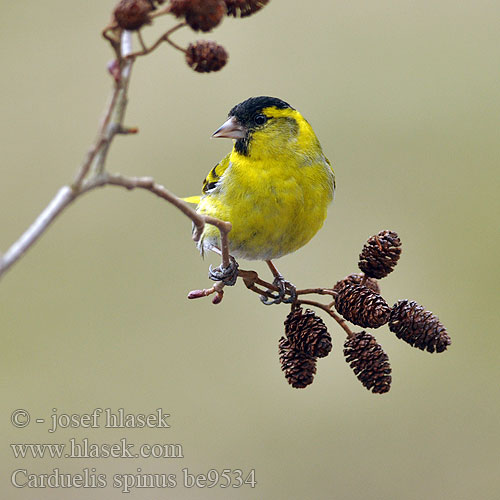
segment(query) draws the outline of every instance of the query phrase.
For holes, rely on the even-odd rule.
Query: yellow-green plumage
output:
[[[208,175],[203,185],[203,192],[196,211],[233,223],[229,237],[230,252],[233,256],[248,259],[271,260],[292,252],[306,244],[322,226],[327,214],[327,207],[333,198],[334,186],[334,173],[311,127],[298,112],[281,101],[275,100],[287,106],[282,108],[272,105],[274,98],[252,98],[257,101],[249,106],[250,112],[239,117],[239,122],[249,130],[246,139],[236,143],[232,151]],[[200,241],[200,249],[219,246],[219,231],[213,226],[207,225]],[[267,122],[260,126],[243,123],[249,113],[251,120],[254,113],[265,115]]]

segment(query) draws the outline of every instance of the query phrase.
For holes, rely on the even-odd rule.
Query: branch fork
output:
[[[135,56],[132,51],[132,32],[122,30],[120,42],[108,33],[108,28],[105,36],[119,56],[117,60],[109,66],[114,79],[114,88],[96,139],[78,170],[72,184],[61,187],[51,201],[25,232],[10,247],[0,258],[0,279],[45,232],[55,219],[78,197],[96,188],[109,185],[123,187],[129,190],[137,188],[147,190],[173,205],[193,221],[194,227],[193,238],[198,242],[206,224],[212,224],[219,229],[221,237],[221,266],[226,269],[230,264],[229,248],[227,235],[231,229],[230,223],[197,213],[193,208],[149,177],[128,177],[107,172],[105,166],[109,149],[116,134],[136,134],[139,130],[135,127],[128,127],[123,124],[127,103],[127,95],[133,65],[135,61]],[[224,286],[216,283],[213,288],[219,303],[222,299]],[[173,32],[185,23],[181,23],[167,32]]]

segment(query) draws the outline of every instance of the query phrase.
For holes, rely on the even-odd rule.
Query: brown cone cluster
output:
[[[353,273],[338,281],[331,290],[308,290],[301,293],[327,293],[333,295],[335,301],[327,306],[329,310],[347,332],[349,336],[344,345],[344,356],[357,377],[365,387],[375,393],[383,394],[389,391],[391,384],[391,369],[388,357],[373,335],[364,331],[353,334],[330,309],[334,307],[345,320],[365,328],[377,328],[388,323],[389,329],[412,346],[431,352],[443,352],[451,344],[451,340],[445,328],[436,316],[415,302],[407,300],[400,300],[391,308],[380,294],[380,288],[377,280],[386,276],[394,269],[400,257],[401,251],[401,243],[397,233],[385,230],[368,239],[360,255],[359,266],[363,274]],[[281,366],[289,383],[294,387],[305,387],[312,383],[316,370],[317,358],[327,356],[332,348],[331,338],[323,321],[312,311],[295,305],[285,320],[285,337],[280,338],[279,349]],[[323,307],[322,304],[311,302],[311,304]]]
[[[137,30],[150,22],[149,13],[154,9],[148,0],[121,0],[116,7],[114,11],[114,17],[119,27],[126,30]]]
[[[344,345],[344,355],[357,377],[366,388],[374,393],[382,394],[390,391],[391,377],[391,369],[387,355],[376,341],[374,337],[366,332],[362,331],[347,339]]]
[[[310,356],[323,358],[328,355],[332,349],[332,344],[331,337],[324,322],[312,311],[308,309],[304,311],[300,308],[296,308],[289,313],[284,323],[286,336],[291,348],[301,351]]]
[[[366,286],[362,285],[351,284],[346,281],[338,289],[335,298],[335,308],[344,318],[352,323],[362,327],[378,328],[389,321],[391,310],[387,303],[379,294],[375,293]]]
[[[226,6],[224,0],[171,0],[170,8],[170,12],[179,18],[184,18],[187,23],[193,30],[206,32],[211,30],[217,26],[222,20],[226,13]]]
[[[389,324],[389,329],[399,338],[407,342],[412,346],[432,353],[445,351],[451,343],[451,339],[447,333],[446,329],[436,316],[431,312],[426,310],[416,302],[405,299],[397,302],[392,309]]]
[[[295,388],[305,388],[313,382],[316,371],[316,358],[307,354],[302,351],[292,348],[289,341],[286,337],[281,337],[279,344],[279,357],[282,369],[289,384]]]
[[[349,275],[343,279],[338,281],[333,288],[333,290],[338,292],[342,287],[346,284],[360,285],[362,283],[363,275],[355,273]],[[375,293],[380,294],[380,288],[378,282],[372,278],[368,277],[365,281],[364,285]]]
[[[148,0],[148,1],[151,5],[152,9],[154,10],[159,6],[165,3],[167,1],[165,0]]]
[[[186,52],[186,62],[192,69],[198,72],[203,73],[218,71],[226,65],[229,56],[223,46],[217,44],[217,42],[200,40],[189,45]]]
[[[385,277],[394,269],[401,255],[401,242],[396,232],[385,230],[369,238],[365,244],[360,254],[358,266],[367,276],[378,279]]]
[[[224,0],[227,8],[227,15],[235,17],[246,17],[251,15],[258,11],[262,8],[269,3],[269,0]]]

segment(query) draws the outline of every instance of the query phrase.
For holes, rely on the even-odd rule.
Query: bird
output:
[[[184,198],[188,202],[197,204],[196,211],[200,214],[211,216],[231,223],[232,228],[228,235],[230,255],[234,258],[265,261],[274,275],[274,284],[280,292],[271,299],[261,297],[264,303],[291,302],[295,300],[295,287],[283,278],[272,261],[297,250],[309,242],[322,226],[326,218],[328,206],[333,199],[335,190],[335,173],[312,128],[302,114],[286,102],[276,97],[259,96],[249,98],[233,107],[229,112],[227,121],[212,134],[212,138],[228,138],[233,140],[233,150],[210,170],[203,182],[201,195]],[[198,247],[202,254],[207,250],[220,250],[220,235],[217,228],[207,224],[198,242]],[[237,272],[233,265],[231,269],[212,270],[210,277],[215,280],[223,280],[233,273]]]

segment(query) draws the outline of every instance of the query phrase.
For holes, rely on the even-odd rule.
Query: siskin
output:
[[[334,172],[312,128],[299,112],[278,98],[263,96],[250,98],[232,108],[228,115],[228,120],[211,136],[217,138],[231,138],[234,142],[232,151],[210,171],[203,183],[202,195],[184,199],[197,205],[197,212],[231,222],[232,228],[229,234],[229,246],[232,257],[266,261],[274,275],[280,293],[272,303],[291,302],[283,297],[289,292],[294,300],[294,287],[283,279],[271,261],[295,251],[310,241],[323,224],[327,214],[327,207],[333,198],[335,186]],[[198,244],[200,251],[220,248],[219,231],[213,226],[207,225]]]

